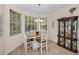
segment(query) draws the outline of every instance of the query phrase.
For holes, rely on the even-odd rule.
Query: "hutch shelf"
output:
[[[78,31],[78,16],[72,16],[70,17],[66,17],[58,19],[57,18],[58,24],[58,36],[57,34],[58,38],[58,44],[57,42],[58,45],[63,47],[67,49],[76,53],[78,52],[77,48],[77,44],[78,38],[77,39]]]

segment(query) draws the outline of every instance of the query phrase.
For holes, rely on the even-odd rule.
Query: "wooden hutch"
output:
[[[77,34],[78,36],[78,16],[70,16],[72,17],[67,17],[61,18],[57,20],[58,22],[58,36],[57,34],[58,38],[58,45],[63,47],[67,49],[76,53],[78,52],[77,47],[77,43],[78,39]]]

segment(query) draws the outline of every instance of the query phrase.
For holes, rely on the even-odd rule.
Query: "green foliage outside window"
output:
[[[36,25],[34,21],[35,18],[34,17],[26,16],[25,17],[25,31],[37,30],[36,29]]]
[[[11,36],[17,34],[21,32],[20,26],[21,28],[20,21],[20,14],[15,12],[11,10],[10,11],[10,34]]]

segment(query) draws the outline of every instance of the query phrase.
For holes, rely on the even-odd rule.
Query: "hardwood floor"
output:
[[[55,43],[51,41],[48,41],[48,54],[45,49],[44,47],[43,52],[42,56],[43,55],[79,55],[79,53],[74,53],[66,49],[59,46]],[[25,54],[25,50],[23,44],[22,45],[18,47],[8,54],[8,55],[41,55],[40,50],[32,50],[30,47],[28,50],[26,54]]]

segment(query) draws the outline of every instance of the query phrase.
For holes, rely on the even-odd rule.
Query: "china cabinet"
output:
[[[61,18],[57,20],[58,22],[58,45],[63,47],[74,52],[78,52],[77,49],[77,45],[78,37],[77,39],[78,31],[78,16],[70,16],[72,17],[67,17]]]

